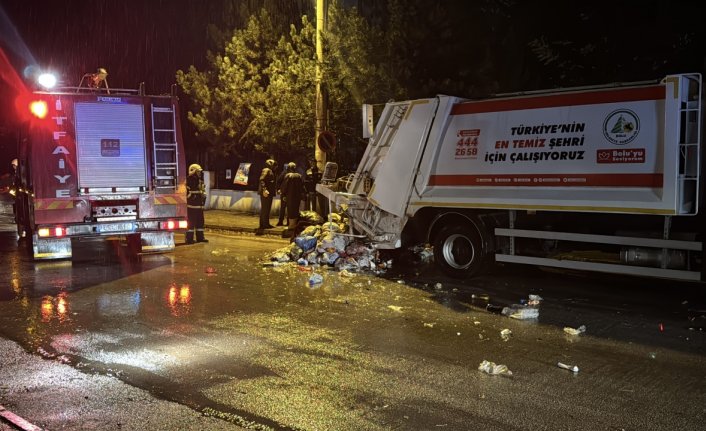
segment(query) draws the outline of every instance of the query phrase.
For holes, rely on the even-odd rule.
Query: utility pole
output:
[[[319,171],[323,173],[326,162],[326,153],[319,148],[318,143],[319,135],[326,129],[328,121],[328,113],[327,98],[325,92],[326,90],[323,81],[323,76],[322,65],[324,60],[322,36],[326,29],[327,4],[327,0],[317,0],[316,5],[316,55],[317,59],[316,68],[316,113],[315,136],[314,144],[315,150],[315,158]]]

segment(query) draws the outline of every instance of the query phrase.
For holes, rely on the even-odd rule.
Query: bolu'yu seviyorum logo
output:
[[[639,118],[633,111],[625,109],[622,109],[611,112],[606,118],[603,124],[603,133],[607,140],[613,144],[618,145],[625,145],[633,141],[638,135],[640,127]]]

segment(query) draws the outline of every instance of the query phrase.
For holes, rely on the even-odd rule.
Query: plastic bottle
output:
[[[309,285],[312,286],[319,284],[321,284],[323,281],[323,277],[322,275],[317,273],[314,273],[310,276],[309,281]]]

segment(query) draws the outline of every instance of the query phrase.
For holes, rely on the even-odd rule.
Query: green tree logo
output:
[[[604,135],[608,141],[616,145],[625,145],[633,141],[637,136],[639,132],[639,117],[632,111],[624,109],[614,111],[607,116],[604,122],[603,127]]]

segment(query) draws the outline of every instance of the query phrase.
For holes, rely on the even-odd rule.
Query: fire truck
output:
[[[706,224],[702,212],[702,78],[699,73],[674,74],[656,81],[508,94],[476,101],[449,96],[386,103],[357,171],[340,187],[317,185],[317,190],[348,215],[353,234],[367,238],[380,249],[393,249],[420,242],[432,244],[435,263],[448,274],[461,278],[480,274],[494,262],[694,281],[704,281],[704,231]]]
[[[81,86],[50,91],[36,91],[18,100],[19,109],[28,109],[31,113],[23,123],[19,144],[19,183],[16,206],[19,235],[30,241],[35,260],[72,258],[72,248],[82,241],[88,243],[97,239],[116,238],[134,254],[171,251],[175,247],[174,232],[187,229],[185,191],[186,176],[183,143],[180,129],[178,100],[173,87],[171,95],[146,95],[142,84],[139,89],[109,89]]]

